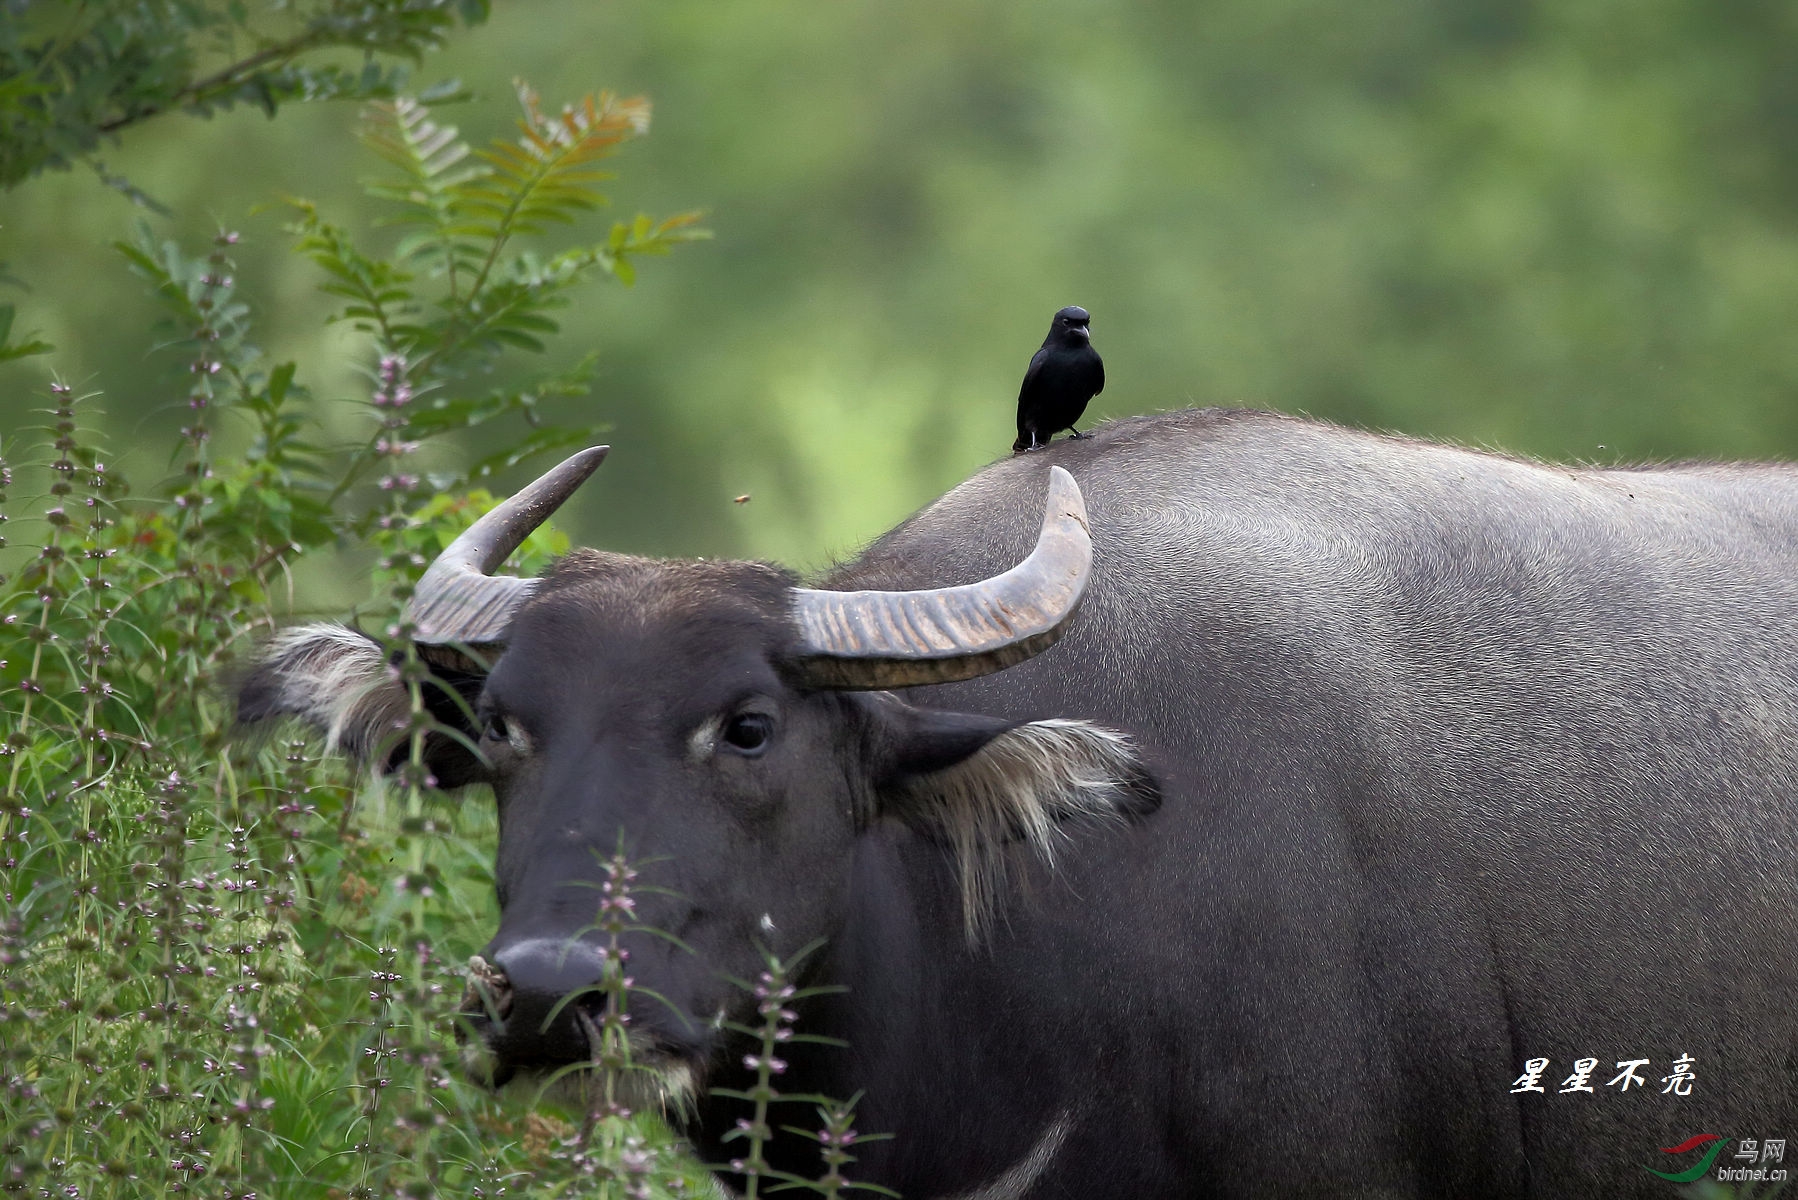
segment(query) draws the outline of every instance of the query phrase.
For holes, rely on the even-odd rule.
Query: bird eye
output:
[[[745,756],[757,756],[765,750],[772,736],[773,728],[773,718],[761,713],[742,713],[730,719],[723,730],[723,741]]]

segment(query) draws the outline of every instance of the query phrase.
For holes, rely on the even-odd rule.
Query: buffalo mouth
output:
[[[474,1082],[493,1091],[527,1089],[554,1102],[591,1113],[651,1112],[678,1126],[693,1114],[700,1096],[707,1061],[701,1051],[637,1029],[628,1030],[621,1053],[605,1054],[606,996],[593,989],[563,997],[548,1005],[515,994],[504,974],[478,955],[470,960],[468,983],[457,1012],[456,1033],[463,1070]]]

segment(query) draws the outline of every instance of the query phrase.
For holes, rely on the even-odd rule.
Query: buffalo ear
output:
[[[994,738],[1020,725],[1019,721],[959,712],[918,708],[892,699],[882,709],[878,776],[885,787],[906,786],[909,781],[954,767],[985,748]]]
[[[420,647],[420,656],[431,667],[431,675],[423,682],[421,696],[428,713],[441,725],[454,733],[434,731],[425,736],[423,750],[425,761],[439,788],[453,788],[488,780],[487,763],[472,746],[480,738],[473,708],[487,678],[486,666],[448,648]],[[408,751],[403,742],[390,754],[388,769],[395,767]]]
[[[327,752],[340,753],[360,763],[368,763],[410,709],[405,689],[392,677],[381,644],[358,631],[336,624],[314,624],[283,630],[262,647],[254,663],[240,677],[235,688],[237,724],[242,727],[286,716],[297,718],[325,735]]]
[[[1160,787],[1128,736],[1086,721],[1057,719],[1029,722],[916,708],[887,694],[867,697],[874,731],[870,741],[879,810],[948,845],[961,878],[965,921],[970,938],[978,938],[1004,885],[1007,845],[1022,841],[1052,866],[1058,841],[1066,837],[1064,825],[1144,818],[1160,806]]]
[[[395,743],[410,711],[409,692],[394,676],[381,643],[342,625],[314,624],[286,630],[274,636],[236,682],[237,720],[240,728],[283,717],[295,717],[325,735],[327,750],[383,771],[393,769],[406,748]],[[485,678],[485,671],[466,657],[426,654],[434,672],[423,688],[424,702],[436,721],[472,740],[471,705]],[[483,779],[483,765],[477,755],[455,735],[433,732],[425,740],[426,764],[441,787],[453,787]]]

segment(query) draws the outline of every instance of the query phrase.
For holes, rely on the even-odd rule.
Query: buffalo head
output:
[[[783,570],[751,562],[660,561],[580,549],[533,581],[489,574],[600,462],[603,447],[573,457],[483,518],[426,570],[407,614],[422,656],[435,666],[433,711],[460,736],[435,736],[426,747],[427,766],[439,784],[490,783],[498,802],[500,929],[473,964],[467,1062],[491,1083],[591,1058],[591,990],[602,968],[593,930],[604,860],[616,851],[648,867],[634,919],[670,937],[630,934],[631,976],[660,999],[631,1003],[632,1042],[666,1094],[692,1090],[724,1051],[723,1019],[743,1019],[755,1003],[727,980],[755,976],[764,951],[785,957],[838,931],[849,903],[854,842],[878,822],[898,822],[946,846],[959,874],[966,931],[976,937],[1002,886],[1007,843],[1026,842],[1047,855],[1064,820],[1143,813],[1157,801],[1154,785],[1122,735],[1073,719],[1028,721],[913,705],[890,689],[967,679],[1016,664],[1053,644],[1075,614],[1092,568],[1083,497],[1069,474],[1053,467],[1040,536],[1031,555],[1007,572],[966,586],[907,592],[810,590]],[[296,714],[326,731],[332,745],[379,768],[388,765],[409,700],[376,642],[341,626],[306,626],[277,637],[240,689],[241,720]]]

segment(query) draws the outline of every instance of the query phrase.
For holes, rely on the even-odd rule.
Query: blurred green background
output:
[[[1798,456],[1798,5],[1748,0],[1428,0],[1039,3],[499,0],[491,20],[424,62],[416,86],[458,75],[478,96],[437,114],[484,141],[510,126],[514,74],[557,104],[598,86],[652,96],[652,134],[617,158],[612,217],[702,208],[717,239],[644,264],[637,287],[600,286],[568,316],[558,354],[602,353],[595,394],[570,407],[610,424],[615,455],[564,518],[575,540],[657,555],[761,555],[812,568],[854,548],[1010,447],[1017,382],[1057,306],[1085,304],[1108,372],[1098,416],[1211,404],[1252,405],[1566,460]],[[377,165],[351,138],[354,109],[322,105],[147,122],[101,157],[174,211],[151,226],[199,251],[218,221],[244,232],[240,264],[270,357],[341,364],[334,376],[307,378],[338,437],[363,435],[345,400],[367,396],[348,330],[323,327],[317,269],[288,253],[280,197],[305,194],[359,230],[379,214],[357,186]],[[140,485],[157,477],[180,413],[179,361],[142,357],[154,306],[108,246],[143,214],[85,172],[45,175],[0,198],[0,258],[27,284],[18,323],[57,344],[56,354],[0,368],[0,430],[16,429],[40,400],[47,369],[104,393],[107,437]],[[325,590],[352,600],[366,584],[346,577]]]

